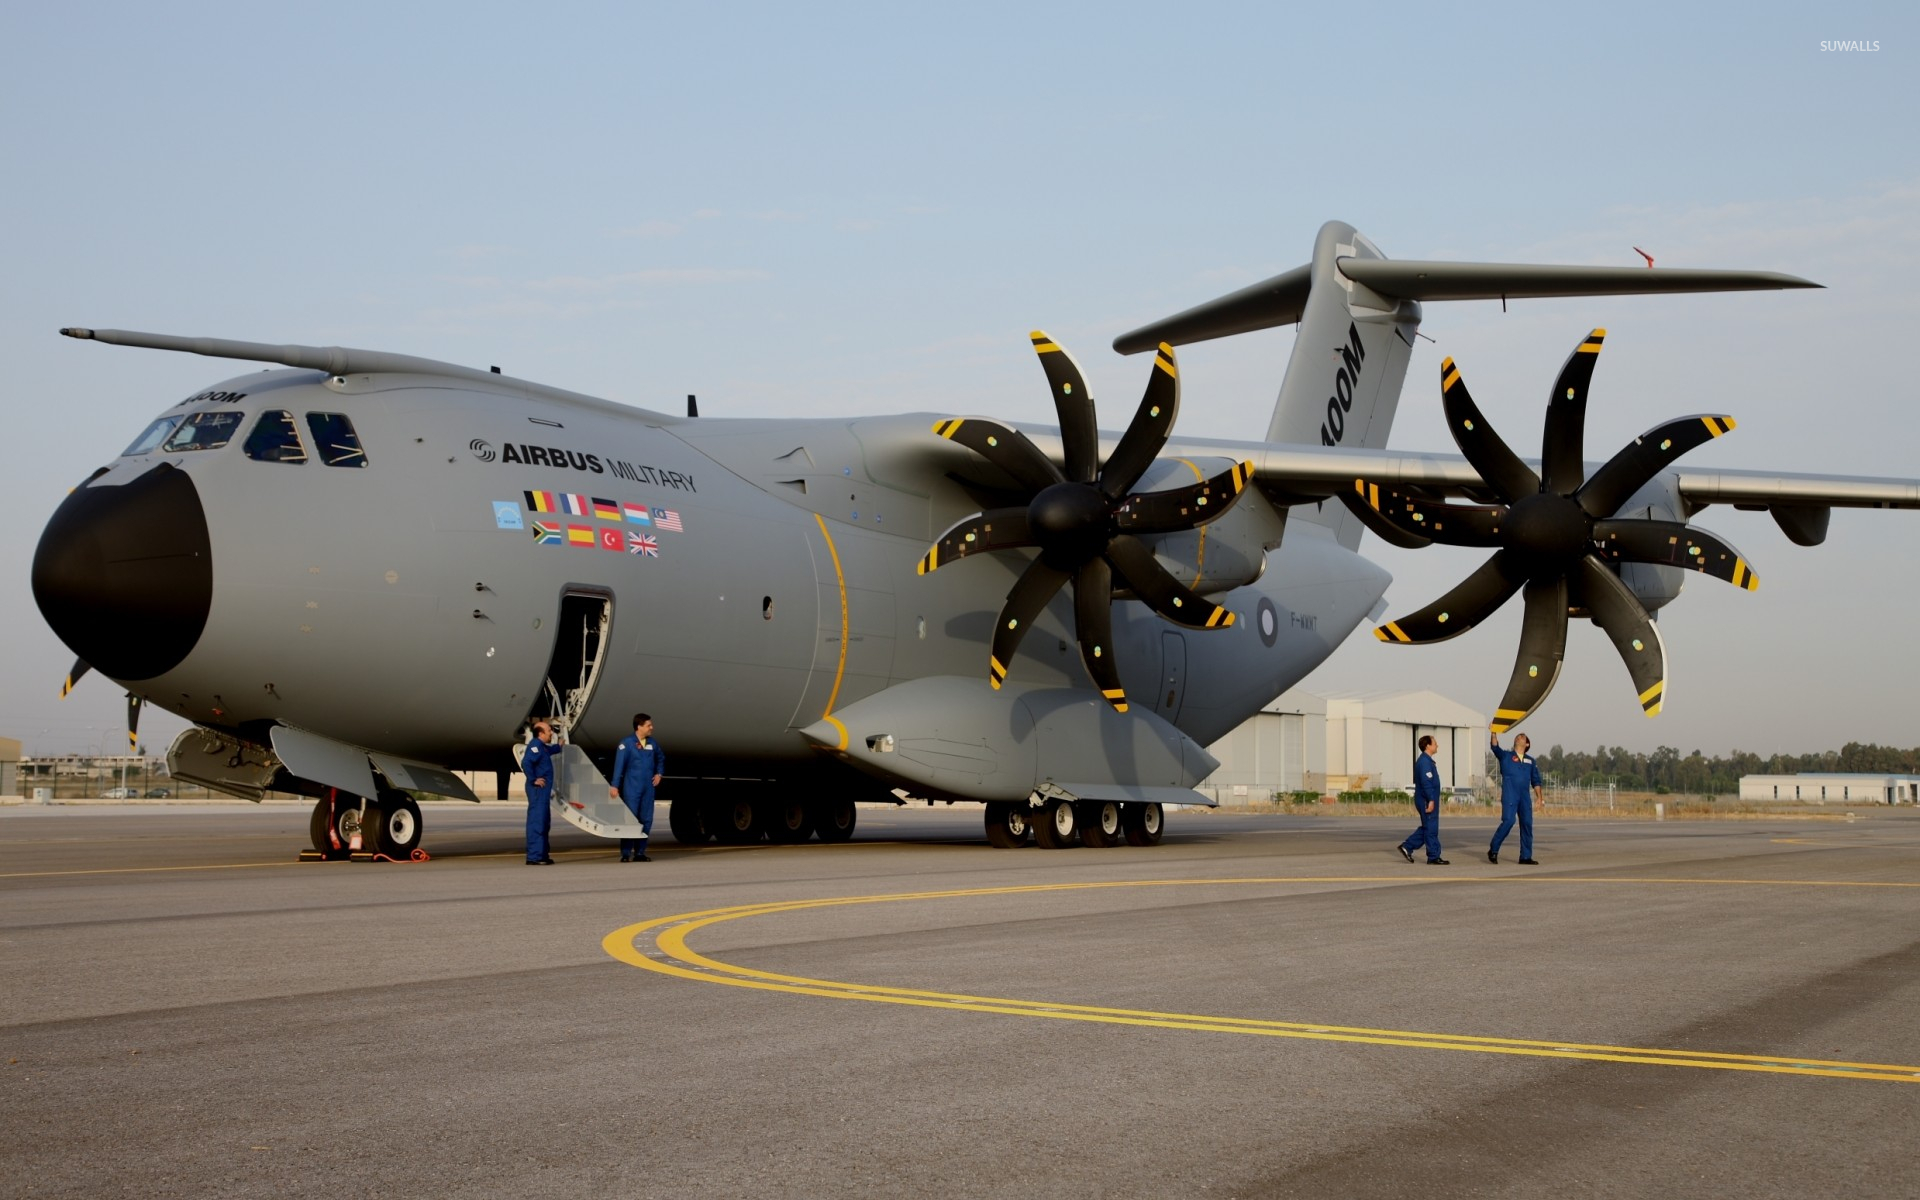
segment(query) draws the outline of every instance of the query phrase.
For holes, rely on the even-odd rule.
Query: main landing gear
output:
[[[1093,847],[1158,845],[1162,839],[1163,809],[1159,803],[1124,803],[1108,801],[1071,801],[1051,798],[1038,808],[1022,802],[991,802],[986,805],[985,826],[988,843],[997,849],[1025,846],[1030,833],[1034,844],[1047,849],[1062,849],[1082,844]]]
[[[836,843],[851,840],[857,823],[857,808],[853,798],[840,796],[821,799],[794,797],[774,800],[732,799],[725,800],[685,798],[668,802],[668,825],[676,840],[685,845],[701,845],[713,840],[725,845],[748,845],[764,840],[781,845],[799,844],[817,836],[821,842]]]
[[[384,789],[372,801],[332,789],[317,801],[310,818],[310,839],[314,850],[327,857],[345,857],[357,849],[399,860],[410,858],[422,839],[423,823],[418,803],[404,791]]]

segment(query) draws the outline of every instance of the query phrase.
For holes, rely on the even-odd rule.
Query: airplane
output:
[[[168,751],[175,777],[257,800],[270,789],[313,797],[313,851],[415,854],[423,833],[416,793],[477,799],[456,771],[494,771],[500,798],[535,718],[563,730],[556,813],[601,837],[639,835],[599,770],[640,709],[654,714],[671,761],[662,793],[674,837],[689,844],[851,838],[860,801],[980,802],[992,846],[1155,845],[1169,804],[1210,803],[1192,788],[1219,765],[1206,748],[1307,675],[1362,623],[1382,616],[1389,573],[1359,553],[1364,530],[1402,547],[1444,542],[1493,549],[1487,565],[1428,608],[1377,625],[1380,639],[1408,645],[1455,637],[1520,592],[1526,611],[1516,669],[1493,726],[1506,729],[1539,706],[1557,679],[1569,618],[1588,617],[1610,634],[1649,716],[1665,702],[1666,654],[1652,619],[1695,570],[1751,589],[1753,568],[1728,543],[1689,524],[1709,504],[1766,510],[1796,544],[1819,544],[1833,507],[1920,508],[1920,481],[1676,467],[1680,454],[1736,427],[1719,412],[1666,421],[1600,465],[1584,459],[1584,404],[1605,331],[1582,336],[1551,392],[1542,459],[1522,461],[1483,417],[1450,358],[1439,382],[1459,455],[1385,449],[1426,302],[1802,288],[1818,284],[1768,272],[1391,260],[1349,224],[1327,222],[1307,264],[1120,336],[1115,351],[1151,355],[1144,397],[1122,434],[1100,433],[1086,380],[1070,353],[1041,331],[1031,337],[1059,419],[1054,426],[933,413],[834,419],[695,417],[656,412],[478,369],[392,353],[68,327],[75,339],[271,364],[176,401],[58,506],[36,547],[31,583],[43,616],[78,659],[66,687],[92,669],[128,691],[130,737],[145,703],[192,721]],[[1297,341],[1263,438],[1180,439],[1178,345],[1297,323]]]

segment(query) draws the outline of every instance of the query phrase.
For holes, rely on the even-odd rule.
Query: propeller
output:
[[[144,703],[143,699],[128,691],[126,695],[127,705],[127,727],[129,754],[138,754],[137,731],[141,710]]]
[[[81,678],[90,672],[91,668],[83,659],[77,659],[67,674],[61,690],[61,699],[65,699],[73,690]]]
[[[1751,592],[1758,581],[1743,557],[1722,539],[1681,522],[1617,518],[1619,507],[1680,455],[1735,428],[1731,416],[1699,415],[1669,421],[1640,436],[1586,478],[1583,456],[1584,418],[1589,383],[1606,331],[1596,328],[1577,347],[1560,370],[1547,410],[1539,475],[1515,455],[1478,409],[1451,357],[1441,363],[1444,410],[1453,438],[1499,504],[1446,503],[1362,479],[1355,481],[1355,502],[1395,529],[1436,543],[1496,549],[1484,565],[1434,603],[1374,630],[1383,642],[1406,644],[1441,642],[1480,624],[1517,592],[1524,594],[1522,633],[1516,665],[1490,727],[1498,735],[1518,724],[1544,701],[1561,671],[1569,613],[1588,616],[1607,633],[1626,665],[1645,714],[1657,716],[1665,699],[1665,648],[1648,612],[1610,565],[1623,561],[1700,570]]]
[[[1117,711],[1129,707],[1110,643],[1115,585],[1124,587],[1162,617],[1192,629],[1231,627],[1235,615],[1178,582],[1157,560],[1142,536],[1189,531],[1220,517],[1233,505],[1253,475],[1250,461],[1186,487],[1143,493],[1131,492],[1168,440],[1179,406],[1178,370],[1172,346],[1161,342],[1140,407],[1110,457],[1101,464],[1094,402],[1074,358],[1042,331],[1033,331],[1031,338],[1053,394],[1064,450],[1064,472],[1022,434],[991,421],[957,417],[937,423],[932,432],[970,448],[1007,473],[1028,496],[1026,506],[996,508],[962,519],[942,535],[917,564],[922,575],[970,554],[1027,547],[1040,549],[1008,594],[996,623],[989,656],[989,683],[998,690],[1027,629],[1063,586],[1072,583],[1076,634],[1083,660],[1093,681]]]

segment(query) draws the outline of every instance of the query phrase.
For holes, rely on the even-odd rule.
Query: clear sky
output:
[[[1536,455],[1546,391],[1561,360],[1591,325],[1610,329],[1588,416],[1593,457],[1674,415],[1727,411],[1741,424],[1687,463],[1920,478],[1913,361],[1920,257],[1920,12],[1911,3],[1550,6],[1143,4],[132,4],[98,5],[0,5],[0,368],[8,411],[0,585],[0,731],[43,753],[118,745],[123,695],[97,676],[57,701],[70,656],[43,624],[28,588],[32,548],[59,499],[168,404],[246,365],[67,341],[63,324],[384,349],[467,363],[669,411],[697,392],[706,416],[826,415],[931,410],[1046,422],[1052,414],[1026,331],[1043,326],[1077,352],[1113,429],[1130,413],[1145,367],[1106,348],[1118,333],[1304,262],[1323,220],[1350,220],[1391,256],[1638,265],[1637,244],[1668,266],[1780,269],[1826,284],[1819,292],[1429,306],[1390,446],[1452,451],[1438,412],[1437,362],[1453,354],[1491,419],[1523,455]],[[1920,513],[1836,512],[1826,546],[1794,548],[1764,515],[1713,508],[1699,519],[1756,564],[1757,593],[1700,578],[1660,617],[1671,669],[1667,713],[1648,722],[1602,633],[1576,624],[1558,690],[1528,726],[1538,744],[1806,751],[1854,739],[1916,745]],[[1425,685],[1490,712],[1512,667],[1519,603],[1440,648],[1382,647],[1363,629],[1305,685],[1325,691]],[[1183,349],[1182,433],[1259,437],[1293,341],[1274,330]],[[1369,538],[1367,552],[1393,572],[1392,614],[1421,607],[1480,563],[1481,551],[1397,551]],[[181,725],[149,712],[144,740],[157,751]]]

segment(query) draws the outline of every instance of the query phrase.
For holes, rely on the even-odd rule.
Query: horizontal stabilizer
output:
[[[1795,289],[1823,286],[1795,276],[1759,271],[1451,262],[1342,257],[1337,261],[1342,275],[1385,299],[1419,301],[1508,299]],[[1114,350],[1127,355],[1152,349],[1163,341],[1175,346],[1300,322],[1305,309],[1310,285],[1310,267],[1302,266],[1122,335],[1113,342]]]
[[[1346,258],[1339,263],[1345,276],[1386,297],[1424,301],[1688,293],[1817,288],[1823,286],[1798,277],[1774,272],[1729,270],[1448,262]]]

